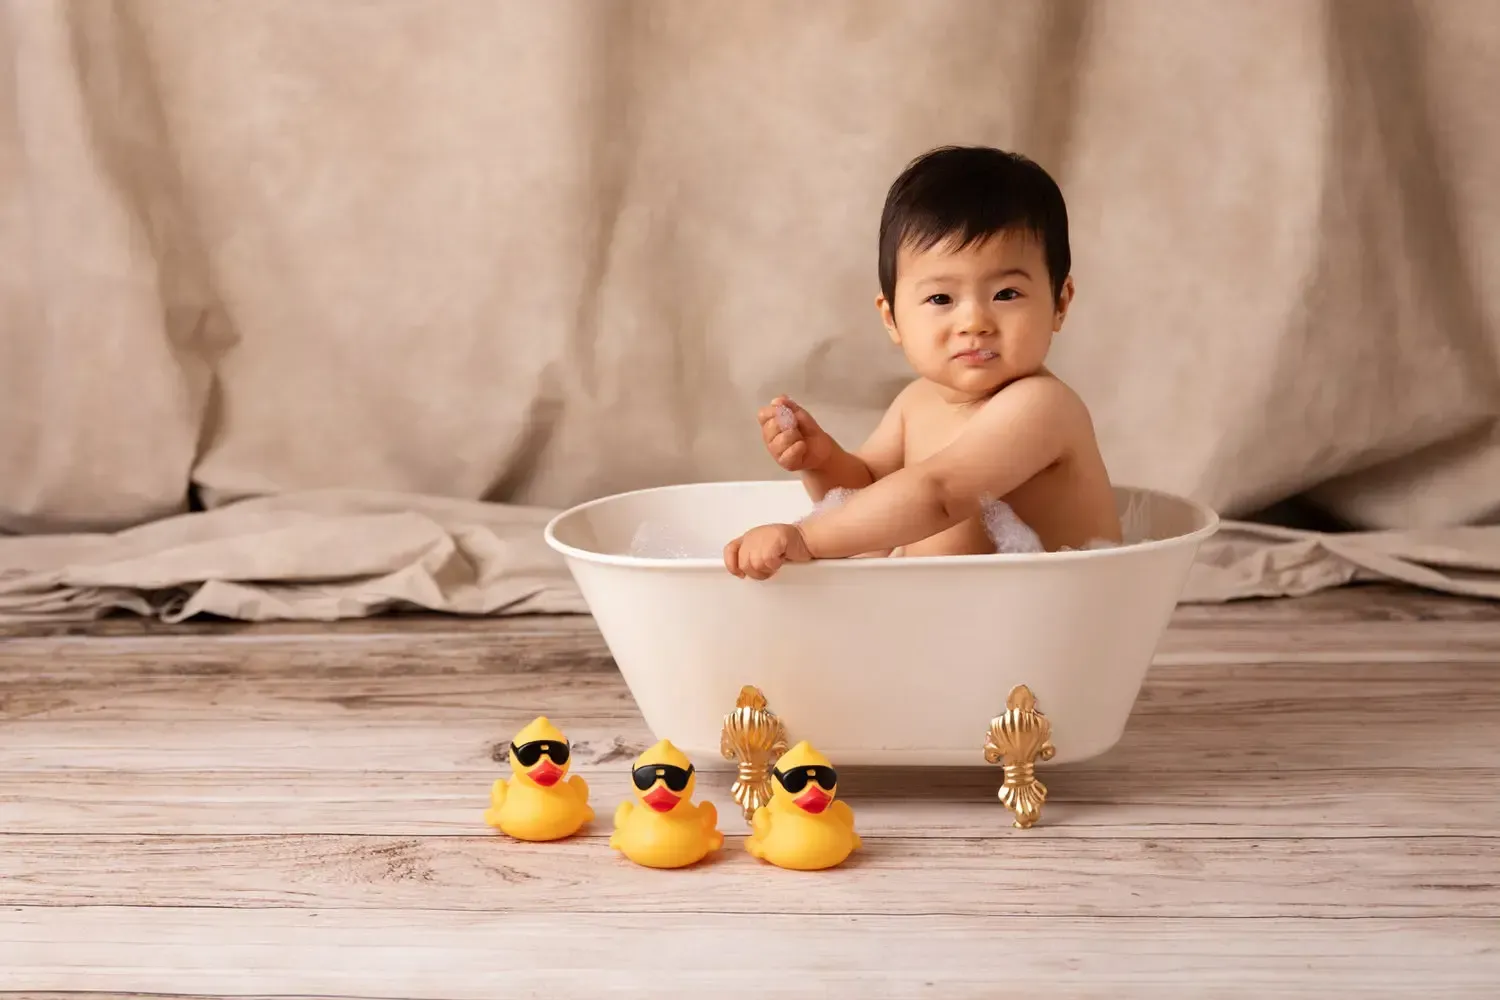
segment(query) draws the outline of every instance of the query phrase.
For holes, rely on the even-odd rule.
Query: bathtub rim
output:
[[[1111,488],[1131,494],[1152,496],[1190,506],[1205,522],[1193,531],[1169,537],[1107,548],[1035,553],[1001,553],[956,555],[904,556],[898,559],[826,559],[783,566],[780,573],[795,573],[817,568],[826,572],[877,572],[902,567],[1013,565],[1052,565],[1064,561],[1130,558],[1133,554],[1200,545],[1220,529],[1222,520],[1218,512],[1208,505],[1169,491],[1114,482]],[[694,489],[724,489],[798,483],[790,479],[764,479],[756,480],[713,480],[661,485],[618,492],[578,503],[552,516],[544,527],[543,536],[548,546],[565,557],[589,563],[616,567],[683,571],[724,570],[723,557],[651,557],[599,552],[568,544],[557,537],[556,530],[567,518],[577,517],[589,509],[629,497]]]

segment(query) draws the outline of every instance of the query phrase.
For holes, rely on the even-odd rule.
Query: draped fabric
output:
[[[1486,0],[1071,0],[547,0],[371,0],[347,4],[288,0],[0,0],[0,391],[0,531],[0,572],[52,573],[56,543],[86,548],[142,525],[192,538],[194,499],[211,511],[256,498],[357,533],[366,507],[328,508],[331,495],[408,496],[410,513],[460,502],[501,538],[533,531],[536,514],[607,493],[663,483],[781,475],[763,452],[753,414],[773,394],[791,393],[847,444],[857,444],[909,374],[874,308],[877,218],[887,185],[910,158],[938,143],[987,143],[1027,152],[1056,176],[1069,202],[1077,297],[1050,363],[1088,402],[1114,480],[1193,496],[1235,519],[1294,496],[1381,538],[1500,520],[1500,125],[1500,8]],[[1289,541],[1247,533],[1232,552]]]

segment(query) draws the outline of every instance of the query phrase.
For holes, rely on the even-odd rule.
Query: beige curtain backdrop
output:
[[[849,442],[862,436],[908,374],[873,311],[876,223],[886,185],[909,158],[934,144],[984,142],[1024,150],[1053,171],[1069,196],[1079,297],[1052,361],[1089,401],[1114,479],[1195,496],[1233,519],[1299,494],[1362,531],[1337,537],[1232,523],[1204,553],[1187,600],[1290,594],[1374,577],[1500,597],[1500,516],[1500,7],[1489,0],[1100,0],[420,0],[0,0],[0,531],[0,618],[86,617],[117,606],[170,617],[206,610],[241,617],[335,617],[409,605],[481,613],[583,610],[574,588],[538,536],[548,512],[592,496],[658,483],[779,475],[762,452],[752,414],[772,394],[792,393]],[[194,485],[209,511],[187,514]]]

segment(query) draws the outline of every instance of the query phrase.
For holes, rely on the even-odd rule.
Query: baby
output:
[[[796,402],[780,396],[758,413],[766,446],[781,468],[799,473],[815,503],[837,490],[838,502],[797,524],[768,524],[754,528],[724,546],[724,565],[736,576],[767,580],[785,563],[893,552],[914,556],[994,553],[996,549],[984,517],[1001,500],[1049,551],[1121,542],[1121,529],[1111,485],[1087,409],[1079,397],[1043,365],[1054,335],[1060,331],[1074,294],[1065,203],[1055,182],[1041,167],[1022,156],[988,148],[944,147],[918,158],[896,179],[888,194],[880,225],[878,267],[881,292],[876,301],[883,324],[918,376],[895,399],[867,441],[855,452],[846,451]]]

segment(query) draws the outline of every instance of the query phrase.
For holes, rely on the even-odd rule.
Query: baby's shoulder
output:
[[[994,428],[996,432],[1011,432],[1025,425],[1044,427],[1052,434],[1067,437],[1090,437],[1094,433],[1091,417],[1081,396],[1068,384],[1048,371],[1016,380],[1000,389],[981,408],[978,422]]]
[[[939,387],[926,378],[918,377],[908,382],[897,394],[892,404],[892,408],[900,410],[908,416],[919,416],[926,411],[946,408]]]
[[[906,408],[919,403],[926,397],[931,395],[931,385],[926,379],[918,377],[908,381],[897,394],[894,399],[892,405],[896,407]]]
[[[925,380],[919,378],[910,381],[899,390],[886,409],[884,419],[904,426],[910,422],[913,417],[920,418],[926,404],[925,393],[926,385]]]
[[[1018,379],[1004,386],[991,398],[990,403],[1002,406],[1017,406],[1063,411],[1086,412],[1082,398],[1073,388],[1054,374],[1045,371]]]

